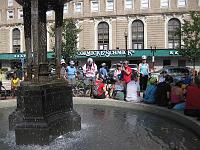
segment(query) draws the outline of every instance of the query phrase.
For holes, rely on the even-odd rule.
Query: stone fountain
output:
[[[26,48],[27,76],[24,82],[20,85],[17,96],[17,107],[13,113],[9,115],[9,130],[15,130],[16,145],[22,145],[35,144],[44,145],[49,143],[50,141],[59,136],[70,131],[81,129],[81,118],[73,109],[72,93],[71,88],[66,82],[60,78],[60,70],[61,48],[62,33],[63,13],[63,8],[65,3],[71,0],[16,0],[19,4],[23,6],[24,20],[25,44]],[[46,21],[47,23],[46,12],[50,10],[55,10],[55,51],[56,73],[56,79],[53,80],[49,78],[47,55],[47,34]]]

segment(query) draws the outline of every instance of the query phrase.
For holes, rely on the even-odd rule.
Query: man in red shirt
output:
[[[200,76],[198,75],[197,75],[194,80],[194,85],[189,86],[187,89],[186,104],[185,111],[184,109],[184,114],[187,115],[196,117],[200,117],[200,113],[199,115],[200,109],[200,98],[199,100],[200,94]]]
[[[124,61],[123,64],[121,72],[122,74],[122,79],[124,82],[124,101],[126,97],[126,94],[127,88],[126,88],[128,83],[131,81],[132,70],[128,65],[129,62],[128,61]]]

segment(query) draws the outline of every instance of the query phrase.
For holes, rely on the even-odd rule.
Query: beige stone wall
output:
[[[10,52],[10,48],[9,39],[10,41],[9,29],[3,28],[1,29],[0,27],[0,53],[9,53]]]
[[[140,9],[140,0],[133,0],[133,9],[124,9],[124,0],[115,0],[114,11],[106,11],[106,0],[99,0],[99,12],[91,12],[91,0],[74,0],[68,3],[68,12],[64,17],[71,17],[75,18],[79,21],[79,25],[82,30],[79,35],[79,49],[84,50],[97,49],[97,26],[100,21],[105,21],[109,24],[111,33],[110,42],[110,48],[115,49],[118,47],[121,49],[125,49],[125,43],[124,32],[127,31],[128,33],[128,49],[132,48],[131,43],[131,30],[130,26],[132,22],[137,19],[141,19],[145,25],[145,48],[150,48],[150,46],[155,46],[158,48],[167,48],[167,21],[171,18],[178,18],[181,22],[184,18],[188,18],[186,14],[191,10],[196,10],[200,11],[200,7],[198,4],[198,0],[187,0],[187,6],[183,8],[177,8],[177,0],[170,0],[170,6],[166,9],[160,8],[160,0],[150,0],[150,7],[147,9]],[[7,0],[0,0],[0,48],[1,46],[0,52],[10,52],[10,48],[9,41],[12,38],[8,29],[12,28],[20,23],[22,23],[22,19],[18,19],[18,9],[22,7],[15,2],[12,8],[7,8]],[[76,2],[82,2],[83,9],[81,13],[74,13],[74,6]],[[7,20],[7,9],[13,9],[15,13],[15,16],[13,20]],[[50,38],[49,40],[49,50],[51,50],[54,44],[54,39]],[[48,20],[53,21],[55,16],[53,15],[48,17]],[[24,44],[22,45],[23,49],[24,49]]]

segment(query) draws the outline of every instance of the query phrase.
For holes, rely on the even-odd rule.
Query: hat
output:
[[[61,59],[60,64],[65,64],[65,60],[63,59]]]
[[[149,81],[150,84],[155,84],[157,82],[157,78],[155,77],[151,77]]]
[[[75,64],[73,60],[71,60],[70,63],[70,65],[74,65]]]
[[[148,56],[144,55],[142,57],[143,60],[147,59],[147,57]]]
[[[89,63],[93,63],[93,59],[92,58],[88,58],[87,61]]]

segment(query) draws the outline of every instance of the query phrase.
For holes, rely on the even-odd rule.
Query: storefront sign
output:
[[[105,51],[79,51],[77,52],[77,56],[81,56],[92,57],[119,57],[121,54],[121,56],[124,55],[124,56],[126,55],[126,51],[124,50],[105,50],[107,51],[103,50]],[[128,50],[127,52],[127,56],[131,56],[136,52],[133,50]]]
[[[24,54],[16,54],[15,53],[14,58],[25,58],[27,56]]]
[[[172,55],[179,55],[178,51],[170,51],[169,54]]]

